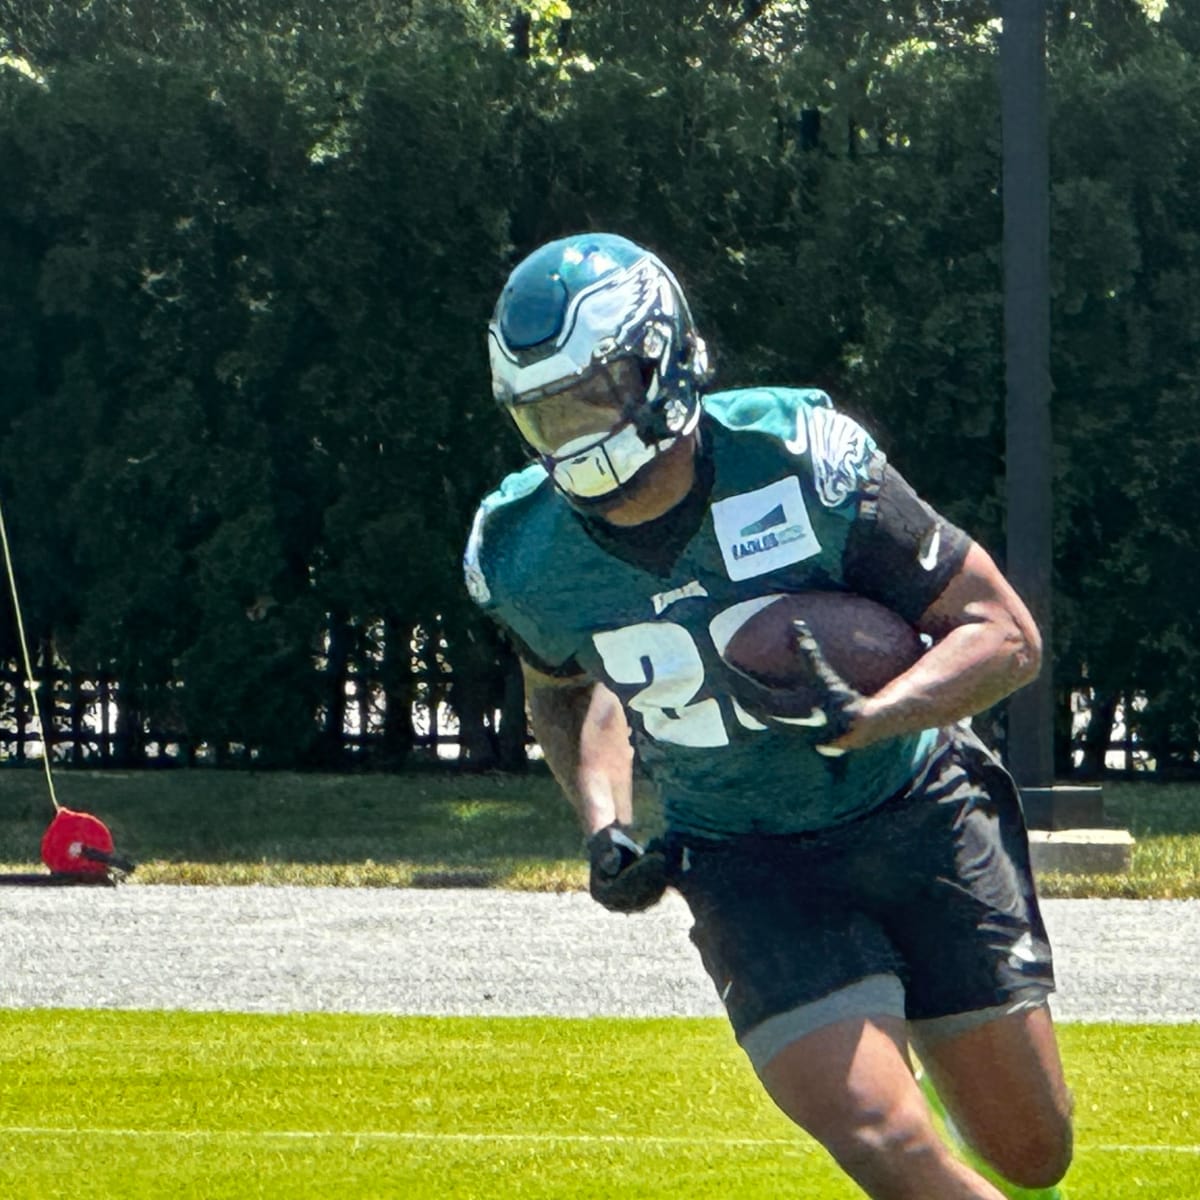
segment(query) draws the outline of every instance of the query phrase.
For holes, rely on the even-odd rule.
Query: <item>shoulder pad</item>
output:
[[[790,450],[794,441],[801,443],[794,453],[802,453],[807,441],[804,429],[808,413],[815,409],[832,408],[828,394],[816,389],[758,387],[713,393],[703,398],[704,412],[731,430],[748,430],[775,436],[788,442]]]
[[[821,503],[828,508],[838,508],[867,485],[879,452],[872,436],[852,418],[834,408],[828,395],[822,390],[761,387],[716,393],[704,398],[705,412],[733,432],[755,432],[775,438],[790,455],[808,463],[812,485]]]
[[[507,476],[498,488],[486,496],[477,508],[463,558],[464,579],[469,593],[475,602],[485,608],[491,604],[492,592],[487,579],[485,543],[489,543],[498,525],[506,524],[510,513],[514,515],[524,502],[538,493],[543,486],[550,486],[548,475],[540,465],[533,464],[523,470]]]

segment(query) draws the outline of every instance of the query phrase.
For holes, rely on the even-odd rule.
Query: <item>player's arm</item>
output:
[[[886,739],[952,723],[987,709],[1036,677],[1041,665],[1041,638],[1030,612],[985,550],[923,501],[897,471],[880,456],[872,462],[844,560],[845,580],[850,587],[896,610],[932,640],[932,647],[910,668],[870,697],[843,692],[834,726],[840,732],[826,745],[841,750],[860,748]]]
[[[591,835],[615,821],[628,825],[632,819],[632,752],[628,725],[618,699],[608,688],[584,675],[561,677],[548,675],[522,660],[527,709],[532,731],[555,778],[576,811],[585,834]]]
[[[860,698],[847,732],[830,744],[843,749],[859,748],[884,739],[951,723],[989,708],[1035,678],[1041,667],[1042,642],[1032,615],[983,547],[971,542],[956,573],[916,622],[917,628],[934,639],[931,648],[910,668],[874,695]]]
[[[643,848],[632,837],[632,750],[629,727],[619,700],[606,686],[583,675],[561,678],[544,673],[522,660],[527,705],[532,731],[553,774],[574,807],[587,838],[590,895],[612,911],[630,913],[644,910],[660,900],[667,883],[666,859],[660,850]]]

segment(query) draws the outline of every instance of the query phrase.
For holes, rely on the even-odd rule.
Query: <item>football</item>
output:
[[[805,621],[831,668],[862,695],[872,695],[916,662],[925,649],[919,633],[901,615],[855,592],[810,591],[763,598],[734,607],[724,629],[714,629],[714,638],[725,662],[740,676],[733,694],[759,709],[767,706],[776,716],[798,715],[809,712],[819,699],[807,661],[797,645],[794,623],[799,618]]]

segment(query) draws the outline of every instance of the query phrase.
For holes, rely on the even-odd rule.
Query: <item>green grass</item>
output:
[[[1046,897],[1159,898],[1200,898],[1200,785],[1177,783],[1160,784],[1119,781],[1103,785],[1105,816],[1111,825],[1130,830],[1136,840],[1131,870],[1127,874],[1086,876],[1047,874],[1039,880],[1040,893]]]
[[[283,884],[374,886],[492,886],[545,891],[583,888],[585,881],[581,839],[573,814],[544,768],[519,777],[426,770],[397,774],[260,773],[203,769],[132,773],[59,770],[55,778],[61,804],[95,814],[111,827],[119,850],[140,863],[132,883]],[[1137,840],[1130,873],[1118,876],[1045,875],[1040,882],[1043,895],[1200,898],[1200,785],[1120,782],[1104,786],[1109,821],[1131,830]],[[52,813],[43,776],[37,769],[0,770],[0,862],[6,870],[37,870],[39,842]],[[643,793],[637,807],[649,828],[660,819],[654,802]]]
[[[56,772],[56,791],[61,805],[94,813],[110,827],[118,850],[139,863],[131,883],[279,884],[408,886],[473,885],[551,890],[583,887],[582,839],[572,812],[547,772],[538,770],[524,777],[461,774],[432,770],[398,774],[261,773],[203,770],[158,772]],[[42,776],[30,770],[0,772],[0,861],[10,870],[30,868],[37,860],[41,837],[53,813]]]
[[[844,1200],[861,1195],[767,1101],[720,1019],[559,1020],[42,1011],[0,1013],[0,1190],[5,1197],[185,1198],[402,1197],[411,1200],[628,1196],[643,1200],[775,1200],[780,1196]],[[1067,1183],[1077,1200],[1190,1200],[1200,1194],[1200,1025],[1176,1027],[1063,1026],[1063,1058],[1076,1096],[1078,1153]]]

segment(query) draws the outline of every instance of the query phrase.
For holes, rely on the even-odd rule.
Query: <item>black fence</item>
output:
[[[257,765],[259,758],[256,748],[234,739],[218,743],[194,738],[179,722],[147,719],[128,709],[119,679],[99,674],[78,674],[65,670],[37,671],[37,703],[35,707],[23,672],[0,668],[0,763],[21,764],[41,760],[48,745],[53,765],[96,768]],[[456,760],[459,750],[458,722],[447,703],[451,680],[444,674],[432,681],[414,677],[412,688],[415,698],[405,721],[404,750],[419,760]],[[382,684],[368,676],[350,673],[344,682],[345,699],[341,731],[336,737],[340,758],[349,766],[387,758],[390,752],[388,733],[380,714]],[[314,729],[321,725],[320,714],[314,714]]]
[[[252,766],[261,763],[256,749],[234,739],[219,744],[194,738],[179,721],[147,720],[128,709],[119,679],[98,673],[78,674],[62,669],[38,672],[38,701],[36,713],[24,675],[10,666],[0,670],[0,763],[21,764],[40,760],[48,743],[54,765],[103,769],[111,767]],[[382,683],[365,672],[351,670],[341,684],[345,700],[338,734],[324,727],[323,736],[334,743],[334,754],[326,753],[322,765],[400,767],[382,709],[385,702]],[[452,703],[454,681],[452,673],[416,674],[408,691],[412,699],[404,721],[403,760],[454,762],[464,745]],[[1118,707],[1097,767],[1086,774],[1094,778],[1200,779],[1200,755],[1190,746],[1156,754],[1139,738],[1135,722],[1125,718],[1137,705],[1137,697]],[[1083,777],[1084,729],[1079,729],[1071,745],[1072,775]],[[328,724],[328,714],[314,714],[314,729]],[[1089,747],[1093,764],[1098,760],[1094,740]],[[44,735],[38,713],[49,727]]]

